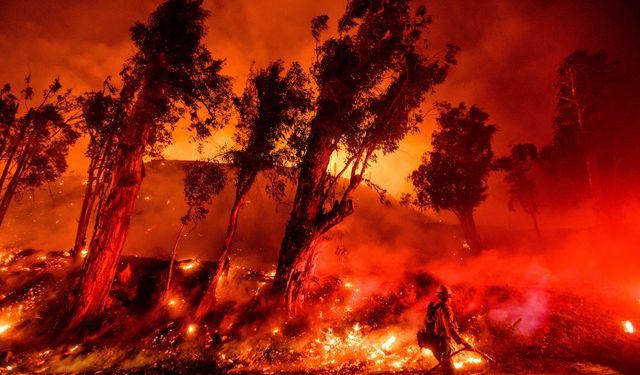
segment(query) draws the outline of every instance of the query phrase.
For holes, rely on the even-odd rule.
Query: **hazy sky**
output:
[[[477,104],[491,115],[491,120],[500,127],[494,143],[497,153],[505,153],[509,144],[531,141],[540,145],[549,141],[551,134],[550,124],[554,103],[552,86],[556,68],[565,56],[580,47],[589,50],[606,49],[614,60],[618,60],[621,73],[628,84],[637,85],[640,46],[638,29],[635,25],[640,15],[638,2],[577,0],[569,1],[525,0],[437,1],[425,2],[435,18],[430,38],[434,54],[446,42],[451,41],[462,47],[459,62],[443,85],[436,88],[436,94],[426,105],[427,109],[433,100],[463,101],[469,104]],[[9,82],[19,91],[23,77],[30,73],[35,87],[42,87],[58,74],[64,85],[78,92],[99,87],[107,75],[117,76],[124,58],[133,52],[127,30],[135,20],[144,20],[160,1],[156,0],[1,0],[0,5],[0,82]],[[205,7],[211,11],[206,42],[214,55],[227,60],[224,72],[234,78],[237,92],[241,90],[251,63],[262,66],[275,59],[298,60],[307,66],[312,59],[314,42],[309,33],[310,19],[319,14],[329,14],[334,22],[344,8],[345,0],[205,0]],[[418,164],[421,153],[427,148],[434,118],[429,115],[422,126],[423,132],[405,140],[396,154],[383,158],[372,168],[373,178],[396,194],[406,188],[406,175]],[[195,146],[188,144],[188,134],[178,132],[176,144],[166,151],[167,158],[195,158]],[[76,173],[84,173],[83,142],[72,152],[71,169]],[[217,142],[225,141],[228,130],[217,135]]]

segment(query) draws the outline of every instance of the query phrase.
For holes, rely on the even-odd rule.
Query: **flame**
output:
[[[8,324],[2,324],[4,325],[0,325],[0,334],[3,334],[11,328],[12,327]]]
[[[391,336],[382,344],[381,348],[386,351],[389,351],[391,347],[396,340],[396,338],[395,336]]]
[[[633,322],[627,321],[623,321],[625,322],[622,322],[624,328],[624,332],[629,333],[634,333],[634,327],[632,323]]]
[[[454,366],[457,370],[458,369],[462,368],[465,364],[469,363],[470,364],[481,364],[482,362],[482,358],[473,356],[470,356],[465,359],[460,361],[454,361]]]

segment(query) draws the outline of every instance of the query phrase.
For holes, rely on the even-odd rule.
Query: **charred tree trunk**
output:
[[[222,251],[218,258],[214,275],[210,282],[206,291],[201,300],[196,310],[195,317],[197,321],[204,318],[212,309],[216,302],[217,286],[226,269],[228,269],[230,260],[229,255],[233,241],[236,232],[240,209],[244,203],[245,199],[257,176],[257,172],[251,174],[245,182],[238,186],[235,199],[230,213],[228,225]]]
[[[113,185],[104,205],[99,213],[99,224],[94,232],[87,257],[84,262],[82,274],[71,297],[68,321],[66,328],[67,332],[98,315],[103,309],[115,276],[119,259],[127,236],[132,211],[144,176],[143,158],[145,149],[159,113],[161,113],[163,106],[162,90],[156,85],[153,79],[147,78],[136,102],[116,154],[117,162],[113,176]]]

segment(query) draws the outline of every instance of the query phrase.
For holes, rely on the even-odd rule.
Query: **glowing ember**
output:
[[[187,328],[187,333],[190,335],[192,335],[196,333],[197,331],[197,325],[193,324],[189,324]]]
[[[272,330],[273,334],[275,334],[279,333],[280,330],[278,329],[280,328],[276,328]]]
[[[634,328],[633,324],[629,321],[625,321],[623,322],[624,332],[629,333],[634,333]]]
[[[168,305],[171,306],[175,306],[177,304],[176,300],[172,299],[168,301]]]
[[[7,324],[3,324],[5,325],[0,325],[0,334],[4,334],[10,327],[11,329],[11,326]]]
[[[391,347],[396,340],[396,337],[394,336],[390,336],[381,346],[381,348],[386,351],[389,351]]]
[[[482,359],[478,357],[473,357],[471,356],[462,361],[454,361],[454,366],[457,370],[458,369],[462,368],[465,364],[469,363],[470,364],[478,364],[482,363]]]
[[[180,265],[179,268],[183,270],[191,270],[197,267],[198,263],[197,261],[192,261]]]
[[[85,258],[86,257],[88,253],[88,249],[86,248],[82,250],[81,250],[80,254],[82,258]]]

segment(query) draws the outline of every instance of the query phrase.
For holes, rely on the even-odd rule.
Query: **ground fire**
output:
[[[632,2],[466,1],[394,0],[266,1],[154,0],[117,4],[102,0],[87,3],[5,0],[0,7],[0,197],[0,374],[629,374],[640,374],[640,313],[639,240],[640,134],[640,47],[635,37],[640,7]]]

